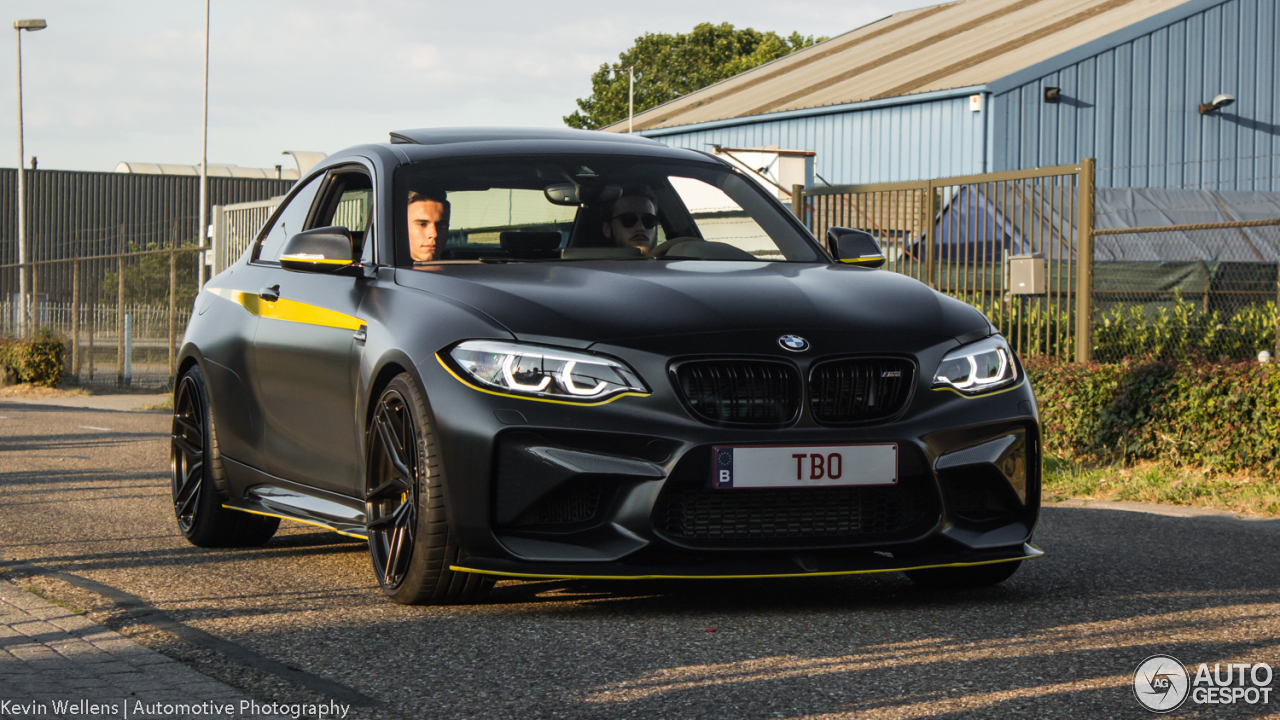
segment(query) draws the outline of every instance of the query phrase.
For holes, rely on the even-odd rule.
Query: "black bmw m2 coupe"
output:
[[[1040,551],[1030,544],[1039,509],[1040,441],[1035,401],[1018,358],[981,312],[903,275],[876,268],[885,261],[871,234],[836,227],[819,243],[785,206],[747,174],[710,155],[625,135],[571,130],[435,129],[392,133],[390,143],[355,147],[328,158],[297,183],[241,258],[201,290],[179,357],[172,437],[173,506],[181,532],[198,547],[265,544],[285,517],[366,539],[376,579],[389,597],[404,604],[477,602],[497,578],[686,578],[795,577],[901,571],[917,583],[976,586],[1001,582]]]

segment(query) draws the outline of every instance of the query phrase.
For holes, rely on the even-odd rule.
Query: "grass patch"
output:
[[[1174,467],[1156,462],[1091,466],[1071,462],[1046,453],[1043,465],[1043,497],[1046,502],[1073,499],[1127,501],[1198,507],[1261,515],[1280,516],[1280,482],[1243,474],[1215,474],[1188,467]]]
[[[173,401],[171,397],[161,402],[148,404],[139,408],[140,411],[167,411],[171,412],[173,409]]]

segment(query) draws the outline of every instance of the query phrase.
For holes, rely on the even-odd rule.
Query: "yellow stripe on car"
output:
[[[283,255],[279,258],[282,263],[287,261],[300,263],[319,264],[344,265],[349,265],[354,264],[352,260],[338,258],[334,259],[325,258],[321,256],[293,255]]]
[[[660,574],[638,575],[575,575],[524,573],[477,569],[454,565],[449,566],[452,571],[503,577],[533,579],[616,580],[653,580],[657,579],[676,580],[684,579],[695,580],[766,579],[839,576],[945,568],[971,567],[1032,559],[1042,556],[1043,552],[1024,556],[976,562],[936,564],[891,568],[795,573],[734,575],[707,575],[703,576]]]
[[[252,314],[263,318],[342,329],[358,330],[367,324],[359,318],[317,306],[282,298],[275,301],[267,301],[256,294],[224,288],[206,288],[205,291],[236,303]]]

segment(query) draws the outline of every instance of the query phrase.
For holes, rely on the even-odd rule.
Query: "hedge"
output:
[[[1045,449],[1066,460],[1089,463],[1158,460],[1177,466],[1197,466],[1211,473],[1244,472],[1270,478],[1280,478],[1280,366],[1255,362],[1239,364],[1147,362],[1104,364],[1075,364],[1034,357],[1024,362],[1039,404]]]
[[[0,338],[0,365],[12,368],[16,371],[19,381],[39,386],[56,387],[61,380],[64,367],[64,347],[61,339],[54,335],[46,329],[42,329],[29,339]]]

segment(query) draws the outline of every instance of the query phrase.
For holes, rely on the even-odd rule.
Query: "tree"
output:
[[[597,129],[626,119],[628,112],[628,67],[635,67],[635,112],[638,113],[826,39],[793,33],[785,39],[773,32],[760,32],[750,28],[736,30],[729,22],[718,25],[702,22],[687,34],[647,33],[637,39],[632,47],[621,54],[617,63],[602,65],[592,76],[592,93],[588,98],[576,100],[579,110],[563,118],[567,126],[583,129]]]

